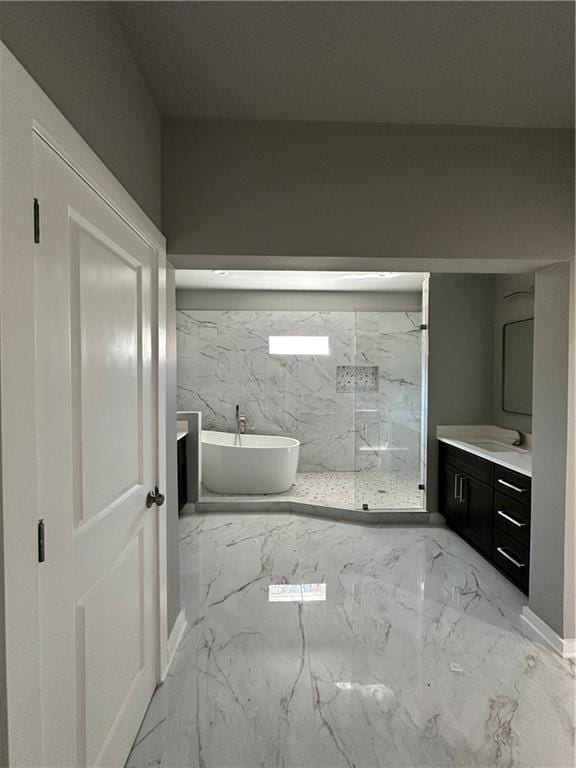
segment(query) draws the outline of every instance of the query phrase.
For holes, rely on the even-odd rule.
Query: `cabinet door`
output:
[[[460,529],[466,528],[467,523],[467,514],[466,505],[461,502],[460,497],[460,486],[463,476],[461,472],[449,465],[443,465],[442,470],[441,479],[440,512],[443,514],[453,527]]]
[[[178,511],[180,512],[187,503],[187,465],[186,442],[186,438],[183,438],[178,441]]]
[[[487,554],[491,556],[492,548],[493,508],[493,489],[476,479],[463,475],[461,483],[461,496],[463,505],[467,508],[467,523],[465,534],[474,545]]]

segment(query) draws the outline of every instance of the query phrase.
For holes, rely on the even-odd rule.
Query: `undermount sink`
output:
[[[524,438],[519,432],[488,425],[448,425],[438,427],[437,438],[441,441],[459,450],[468,452],[494,464],[524,475],[531,477],[532,467],[531,434]],[[515,441],[522,442],[522,445],[513,445]]]
[[[474,446],[490,452],[496,453],[505,452],[511,452],[519,450],[516,446],[506,444],[488,440],[478,440],[476,441],[470,440],[469,443]]]

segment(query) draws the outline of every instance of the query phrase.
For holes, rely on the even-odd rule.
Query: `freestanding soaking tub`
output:
[[[203,430],[202,435],[202,481],[205,487],[212,492],[235,495],[240,494],[269,494],[287,491],[293,485],[298,465],[300,442],[293,438],[278,436],[269,436],[245,434],[241,435],[241,445],[234,445],[235,434]]]

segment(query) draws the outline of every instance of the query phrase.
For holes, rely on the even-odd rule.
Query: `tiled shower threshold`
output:
[[[369,470],[361,473],[347,472],[330,472],[298,473],[293,487],[288,491],[280,494],[260,495],[227,495],[217,494],[203,488],[201,497],[196,504],[196,512],[271,512],[293,513],[373,523],[381,522],[391,524],[438,522],[435,515],[431,521],[428,511],[422,506],[422,493],[417,489],[418,479],[405,473],[386,473]],[[368,509],[361,509],[364,503],[368,504]]]
[[[296,498],[274,499],[270,500],[265,496],[204,496],[194,505],[187,505],[184,512],[209,513],[248,513],[263,514],[288,513],[371,524],[405,525],[410,524],[437,524],[442,518],[424,509],[390,509],[364,510],[350,506],[319,502],[311,503]]]

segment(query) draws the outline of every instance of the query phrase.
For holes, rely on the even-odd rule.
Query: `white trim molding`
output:
[[[113,175],[19,63],[4,44],[0,42],[0,355],[4,363],[0,369],[1,465],[1,509],[3,529],[6,677],[6,700],[8,712],[8,764],[16,766],[43,765],[42,692],[40,685],[40,634],[36,528],[42,501],[38,498],[36,450],[37,415],[35,326],[34,307],[35,277],[35,257],[31,223],[31,207],[34,196],[34,137],[41,137],[156,253],[156,325],[158,329],[154,352],[158,369],[157,455],[159,488],[165,484],[165,284],[165,238]],[[158,622],[158,681],[168,642],[166,615],[167,586],[165,558],[157,554],[155,614]],[[158,542],[165,542],[166,516],[159,510],[155,534]]]
[[[528,606],[524,606],[522,610],[521,618],[535,634],[547,644],[554,651],[564,658],[576,658],[576,638],[566,639],[562,638],[545,622],[532,611]]]
[[[175,621],[169,636],[167,644],[167,662],[162,675],[162,682],[164,682],[174,659],[176,652],[187,628],[187,622],[184,609],[182,609],[178,615]]]

